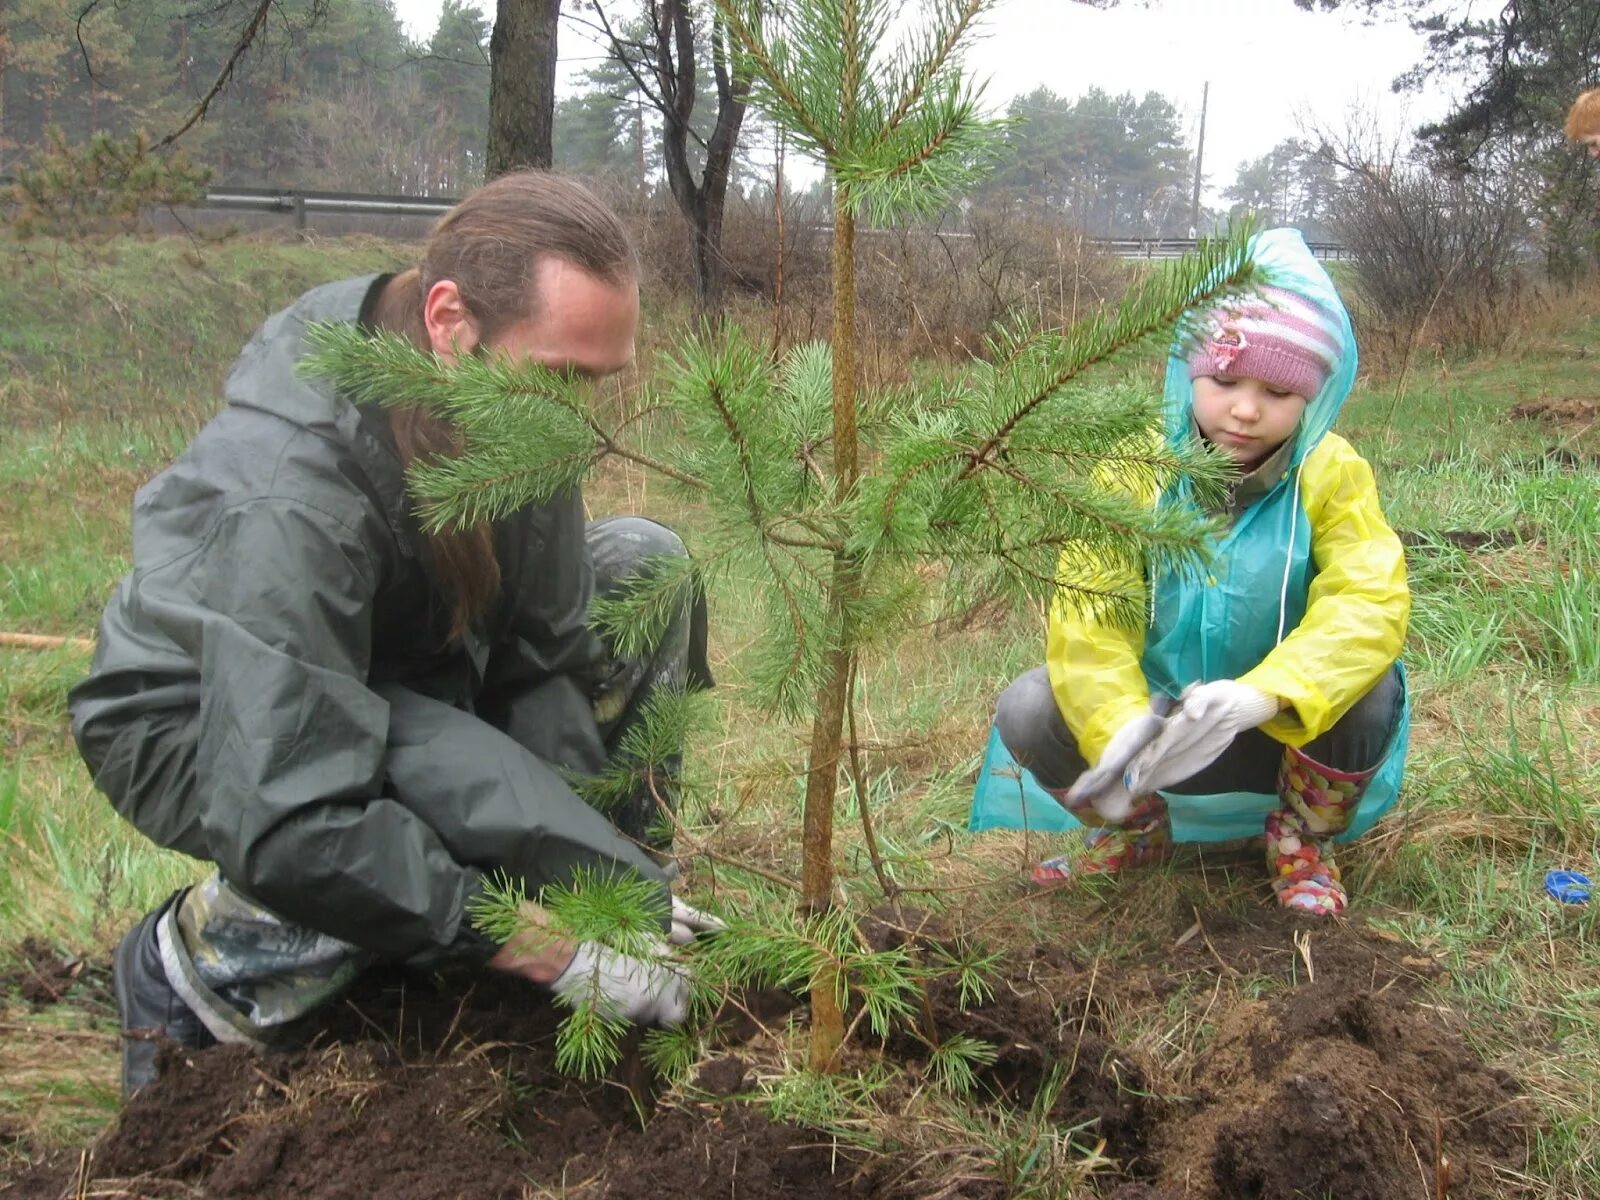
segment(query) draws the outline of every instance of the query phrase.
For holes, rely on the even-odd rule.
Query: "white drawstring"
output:
[[[1280,597],[1280,613],[1277,633],[1276,644],[1281,643],[1284,637],[1284,630],[1286,619],[1286,602],[1292,565],[1294,560],[1294,545],[1299,505],[1299,484],[1304,462],[1303,458],[1296,468],[1291,505],[1291,518]]]

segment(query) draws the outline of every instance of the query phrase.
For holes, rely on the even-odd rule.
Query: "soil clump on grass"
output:
[[[1268,928],[1207,929],[1204,946],[1190,952],[1252,975],[1257,986],[1288,973],[1288,985],[1213,1013],[1217,1028],[1186,1074],[1191,1100],[1151,1139],[1167,1194],[1281,1200],[1326,1195],[1352,1200],[1440,1194],[1487,1197],[1506,1192],[1496,1168],[1517,1171],[1525,1161],[1533,1109],[1511,1074],[1483,1063],[1466,1040],[1466,1018],[1419,994],[1419,984],[1439,971],[1432,959],[1343,925],[1300,926],[1289,916],[1275,914],[1279,937],[1267,941]]]
[[[1160,951],[1129,960],[1081,959],[1055,946],[1009,955],[989,994],[974,1004],[953,974],[937,980],[911,1031],[856,1042],[849,1067],[883,1060],[905,1072],[892,1096],[923,1092],[929,1045],[959,1034],[988,1044],[993,1059],[978,1068],[970,1108],[1017,1119],[1042,1113],[1105,1163],[1090,1176],[1101,1195],[1127,1200],[1336,1196],[1349,1200],[1434,1195],[1442,1183],[1453,1200],[1504,1194],[1499,1175],[1522,1167],[1534,1114],[1512,1076],[1479,1060],[1464,1037],[1464,1019],[1438,1003],[1428,986],[1441,969],[1409,945],[1349,923],[1311,924],[1265,909],[1244,915],[1186,913]],[[132,1102],[87,1156],[66,1152],[0,1189],[0,1199],[85,1194],[242,1197],[518,1197],[522,1195],[794,1198],[932,1195],[942,1179],[950,1197],[1001,1198],[1028,1180],[985,1168],[982,1137],[879,1113],[878,1151],[865,1153],[823,1132],[769,1119],[749,1098],[781,1062],[785,997],[760,996],[683,1089],[663,1093],[634,1052],[604,1081],[562,1080],[553,1067],[557,1012],[523,985],[490,977],[462,983],[373,971],[321,1020],[304,1049],[262,1056],[229,1046],[190,1054],[169,1047],[162,1081]],[[942,925],[919,927],[910,944],[939,946]]]
[[[106,991],[101,973],[86,971],[89,965],[85,959],[75,956],[61,956],[39,939],[28,937],[8,956],[21,965],[0,975],[0,1007],[4,1006],[7,996],[14,994],[36,1010],[57,1004],[68,998],[75,988]]]
[[[1600,418],[1600,402],[1588,399],[1568,398],[1546,398],[1517,404],[1508,410],[1508,414],[1512,419],[1536,421],[1556,426],[1564,430],[1578,429],[1583,430],[1593,427]]]
[[[1540,543],[1544,540],[1532,526],[1523,525],[1519,526],[1487,530],[1441,530],[1419,531],[1400,530],[1396,532],[1403,546],[1414,551],[1426,551],[1442,543],[1469,552],[1495,550]]]

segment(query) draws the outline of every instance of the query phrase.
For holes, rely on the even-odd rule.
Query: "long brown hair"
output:
[[[440,218],[430,233],[420,266],[389,281],[372,312],[376,326],[405,335],[422,350],[431,350],[423,314],[424,297],[436,282],[454,281],[466,309],[476,322],[482,347],[507,325],[539,316],[543,299],[536,291],[537,269],[546,257],[560,258],[609,283],[620,285],[636,278],[636,262],[630,236],[613,212],[576,180],[536,169],[504,175],[473,192]],[[435,575],[452,601],[451,640],[459,639],[492,605],[502,583],[490,525],[447,528],[427,538]],[[403,465],[461,453],[461,440],[453,424],[420,408],[392,409],[390,423]]]

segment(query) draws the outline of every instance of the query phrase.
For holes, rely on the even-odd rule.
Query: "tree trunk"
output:
[[[832,905],[833,872],[832,851],[833,818],[845,712],[852,680],[850,644],[854,633],[849,617],[859,590],[859,563],[843,550],[835,554],[830,589],[830,631],[833,641],[825,657],[825,675],[819,693],[811,740],[803,818],[803,904],[812,915],[824,912]],[[842,500],[854,489],[858,474],[855,356],[856,291],[853,216],[846,187],[840,185],[836,192],[833,261],[834,324],[833,331],[833,469],[836,496]],[[826,972],[811,990],[812,1031],[808,1062],[812,1070],[827,1070],[843,1039],[843,1015],[838,1005],[833,975]]]
[[[721,308],[725,279],[720,247],[723,221],[723,203],[719,200],[714,211],[709,198],[702,188],[687,215],[691,225],[691,242],[695,312],[702,314],[716,313]]]
[[[726,195],[734,151],[746,106],[749,81],[736,76],[729,69],[720,25],[712,26],[710,54],[718,98],[716,121],[706,145],[705,165],[697,182],[687,154],[696,90],[697,54],[693,21],[687,0],[659,0],[654,11],[657,94],[664,121],[663,151],[670,189],[679,208],[691,226],[695,308],[702,316],[720,310],[725,278],[720,246]]]
[[[548,168],[553,161],[552,136],[559,0],[499,0],[490,45],[491,68],[488,135],[485,178],[490,179],[514,170],[530,167]]]
[[[782,345],[784,302],[785,266],[785,215],[784,180],[785,130],[780,126],[776,132],[774,198],[775,238],[774,308],[773,353],[777,353]]]

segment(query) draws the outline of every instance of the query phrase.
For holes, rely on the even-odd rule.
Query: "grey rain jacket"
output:
[[[585,621],[593,586],[580,496],[575,491],[515,514],[495,527],[504,591],[483,629],[446,647],[450,605],[434,586],[384,414],[362,411],[296,371],[308,322],[357,320],[374,275],[319,287],[266,321],[242,352],[225,385],[226,405],[174,464],[137,492],[133,510],[133,567],[104,612],[90,675],[69,696],[74,736],[96,782],[123,816],[160,845],[215,863],[229,883],[278,914],[393,960],[485,960],[496,947],[472,929],[466,909],[488,873],[502,869],[534,888],[584,867],[629,868],[666,888],[659,867],[568,788],[557,768],[595,772],[606,757],[589,698],[608,655]]]

